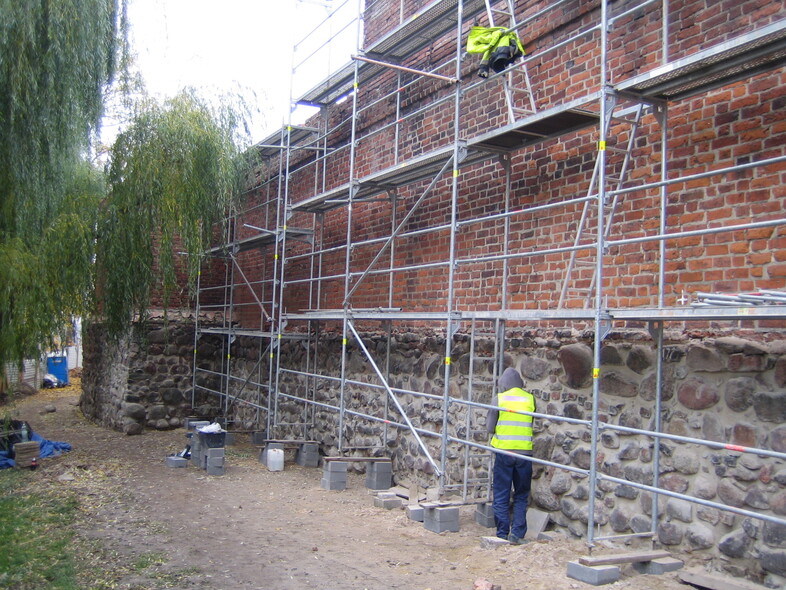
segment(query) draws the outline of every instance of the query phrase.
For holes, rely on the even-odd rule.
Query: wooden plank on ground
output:
[[[710,575],[706,573],[694,570],[684,570],[679,573],[679,577],[682,582],[711,590],[761,590],[765,587],[747,581],[714,575]]]
[[[612,565],[622,563],[630,563],[645,562],[666,557],[670,557],[670,553],[662,550],[653,550],[655,551],[634,552],[594,556],[581,556],[578,561],[581,565],[590,566]]]

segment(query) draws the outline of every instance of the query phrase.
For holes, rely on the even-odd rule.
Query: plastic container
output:
[[[284,449],[269,449],[266,456],[267,462],[267,467],[269,471],[282,471],[284,468]]]
[[[69,385],[69,380],[67,356],[63,355],[64,356],[47,356],[47,372],[55,376],[65,385]]]
[[[221,448],[225,446],[226,432],[208,433],[197,431],[200,444],[203,448]]]

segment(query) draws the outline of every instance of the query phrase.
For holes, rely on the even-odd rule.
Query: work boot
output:
[[[507,540],[513,545],[521,545],[529,543],[529,540],[522,538],[517,537],[513,534],[509,534]]]

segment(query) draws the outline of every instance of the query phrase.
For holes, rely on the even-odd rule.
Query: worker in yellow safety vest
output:
[[[481,63],[478,75],[483,78],[488,78],[490,68],[498,73],[503,71],[520,57],[524,55],[523,47],[516,32],[502,27],[491,27],[473,26],[470,31],[467,42],[467,52],[473,54],[482,54]]]
[[[487,431],[492,435],[490,446],[513,454],[495,453],[493,472],[493,509],[498,537],[509,540],[512,544],[523,544],[527,529],[526,515],[531,486],[532,468],[531,458],[533,450],[533,416],[521,412],[535,412],[534,396],[523,389],[523,382],[517,370],[512,368],[506,368],[498,382],[497,408],[490,409],[487,416]],[[511,490],[513,497],[511,523]]]

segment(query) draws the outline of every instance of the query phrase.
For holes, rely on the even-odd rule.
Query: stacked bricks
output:
[[[321,482],[321,488],[328,490],[346,490],[348,462],[342,461],[325,461],[323,468],[323,476]]]
[[[200,433],[198,429],[209,425],[210,421],[195,421],[187,420],[186,427],[188,432],[187,436],[191,446],[191,458],[192,464],[207,471],[208,475],[225,475],[225,450],[223,442],[219,447],[218,441],[225,441],[224,437],[214,433]],[[174,467],[186,466],[181,462],[173,461],[178,458],[171,457],[166,460],[168,465]]]
[[[188,420],[186,426],[188,432],[187,437],[190,441],[191,447],[191,458],[192,464],[200,468],[205,468],[205,460],[201,443],[196,429],[209,425],[210,421],[194,421]]]
[[[208,475],[224,475],[225,471],[225,448],[223,447],[206,448],[205,462],[206,462],[205,468]]]
[[[317,443],[308,442],[304,442],[298,449],[296,457],[296,463],[299,465],[309,467],[317,467],[319,464],[319,447]]]
[[[368,489],[377,490],[386,490],[391,487],[392,479],[392,461],[374,461],[368,465],[366,476],[366,480],[365,484]]]
[[[423,516],[424,527],[428,530],[438,533],[445,532],[459,532],[459,506],[442,506],[435,504],[423,504],[424,511]]]

